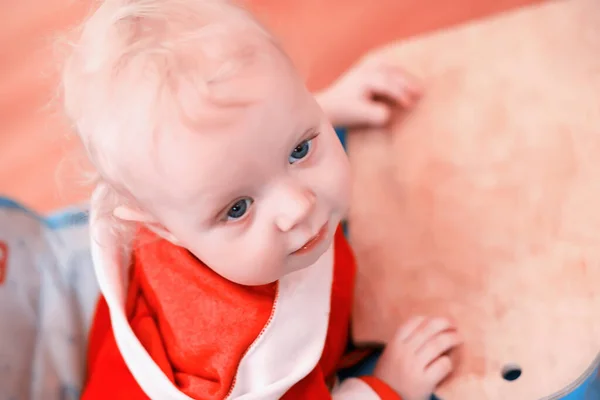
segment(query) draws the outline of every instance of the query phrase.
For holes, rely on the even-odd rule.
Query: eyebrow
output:
[[[298,136],[302,139],[306,139],[304,138],[309,137],[318,133],[318,127],[314,126],[311,126],[302,133],[302,135]]]

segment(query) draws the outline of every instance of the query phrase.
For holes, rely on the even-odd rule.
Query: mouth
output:
[[[301,255],[307,253],[311,251],[321,243],[327,237],[328,229],[328,223],[326,222],[315,235],[311,238],[301,247],[297,250],[292,253],[294,255]]]

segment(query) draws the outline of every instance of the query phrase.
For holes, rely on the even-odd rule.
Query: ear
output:
[[[180,245],[175,236],[164,227],[153,217],[149,214],[138,209],[127,206],[118,206],[113,212],[114,216],[124,221],[142,223],[146,225],[154,232],[165,239],[176,245]]]

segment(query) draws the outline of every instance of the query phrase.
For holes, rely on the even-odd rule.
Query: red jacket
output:
[[[82,399],[197,399],[206,400],[229,399],[360,399],[400,399],[387,385],[373,377],[347,379],[340,385],[335,382],[335,374],[347,344],[355,274],[354,258],[342,232],[338,230],[332,247],[312,266],[284,277],[274,284],[256,287],[241,286],[226,280],[201,263],[185,250],[145,232],[131,257],[119,257],[116,247],[93,241],[93,257],[102,295],[90,335],[88,380]]]

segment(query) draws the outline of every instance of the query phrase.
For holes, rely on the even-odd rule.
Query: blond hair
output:
[[[64,67],[62,80],[65,110],[95,169],[95,192],[92,214],[96,218],[110,219],[115,233],[124,233],[131,227],[114,217],[114,208],[134,201],[123,174],[134,174],[125,167],[126,154],[143,142],[150,141],[167,119],[175,118],[184,123],[193,123],[199,117],[196,105],[184,104],[184,96],[189,103],[190,91],[199,99],[216,102],[230,101],[211,96],[211,87],[231,76],[246,62],[256,55],[257,41],[267,40],[277,46],[270,34],[245,10],[225,0],[105,0],[82,26],[80,34]]]

